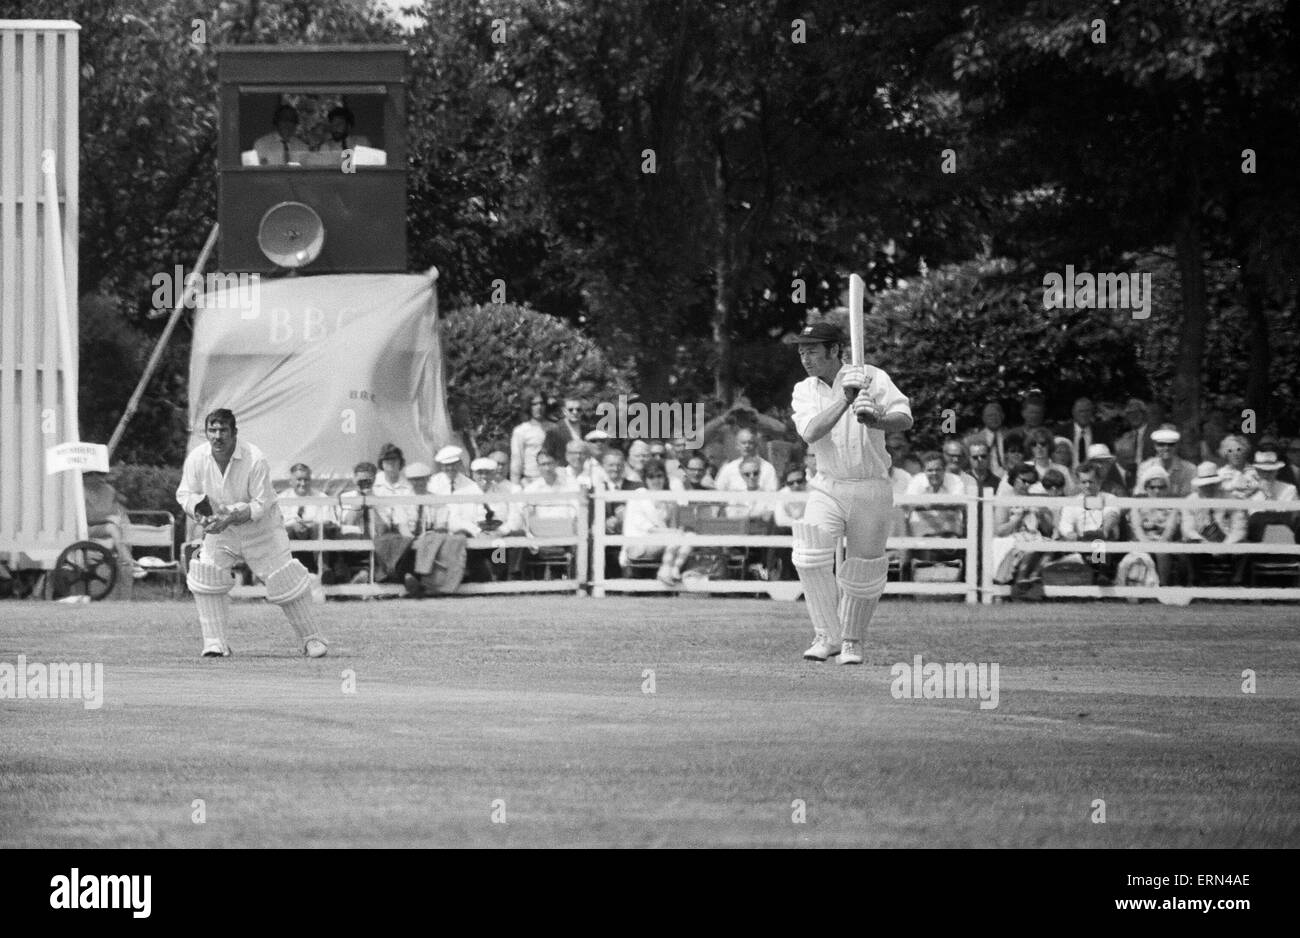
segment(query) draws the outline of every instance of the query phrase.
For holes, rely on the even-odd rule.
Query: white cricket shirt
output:
[[[877,428],[868,428],[858,422],[849,408],[828,434],[808,446],[817,459],[818,475],[840,480],[890,479],[891,460],[885,446],[885,432]],[[809,376],[794,386],[792,398],[793,422],[802,437],[815,417],[843,398],[842,367],[831,386],[814,376]],[[873,402],[887,414],[901,413],[911,416],[909,399],[899,391],[885,371],[868,365],[870,380],[866,389]]]

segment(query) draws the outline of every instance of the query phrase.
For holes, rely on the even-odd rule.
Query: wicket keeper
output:
[[[799,576],[814,629],[814,641],[803,657],[820,662],[838,654],[840,664],[862,664],[862,639],[887,581],[888,561],[885,551],[892,520],[893,497],[890,476],[891,461],[885,446],[886,433],[911,429],[913,423],[909,402],[884,370],[870,365],[841,365],[844,342],[840,329],[825,321],[807,326],[796,338],[801,363],[809,375],[793,388],[793,420],[810,453],[816,456],[817,474],[808,481],[811,493],[803,519],[793,522],[793,563]],[[846,559],[837,574],[833,568],[839,538],[847,538]]]
[[[207,442],[194,449],[186,458],[176,500],[203,531],[202,547],[188,566],[187,582],[197,604],[204,642],[202,657],[226,657],[232,654],[225,638],[230,590],[234,584],[231,566],[242,561],[266,584],[268,601],[281,606],[309,658],[324,657],[328,644],[316,627],[310,596],[311,578],[305,567],[291,556],[290,547],[266,458],[256,446],[238,440],[234,413],[225,408],[211,411],[204,420]]]

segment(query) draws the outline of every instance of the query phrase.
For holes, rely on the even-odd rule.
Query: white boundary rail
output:
[[[604,519],[607,505],[646,499],[679,503],[790,505],[807,501],[810,494],[711,490],[650,492],[642,490],[557,493],[381,497],[280,496],[279,502],[286,515],[300,505],[341,508],[398,506],[499,503],[571,506],[578,520],[572,536],[486,536],[468,539],[468,549],[567,547],[574,551],[573,576],[552,580],[523,579],[462,584],[457,595],[552,592],[584,595],[588,587],[593,595],[688,592],[758,594],[791,601],[802,595],[798,580],[700,579],[671,588],[655,579],[605,577],[605,549],[632,545],[655,546],[686,543],[694,547],[791,548],[791,535],[748,534],[744,535],[704,534],[675,530],[644,537],[605,534]],[[1078,499],[1042,496],[989,498],[923,494],[895,496],[895,510],[921,506],[962,506],[966,512],[965,535],[959,538],[890,537],[889,550],[955,550],[964,554],[964,576],[955,582],[888,582],[887,595],[960,595],[969,603],[1010,596],[1011,586],[993,584],[994,509],[1001,507],[1048,507],[1058,511]],[[1046,597],[1117,598],[1155,598],[1182,603],[1191,599],[1300,600],[1300,587],[1198,586],[1189,587],[1081,586],[1045,586]],[[1034,551],[1052,554],[1080,553],[1088,557],[1100,545],[1110,557],[1133,552],[1226,555],[1300,555],[1300,545],[1242,542],[1235,544],[1137,541],[1085,542],[1037,540],[1028,542]],[[1190,502],[1186,499],[1123,498],[1113,502],[1118,509],[1173,508],[1182,511],[1211,508],[1271,512],[1300,512],[1300,502],[1249,502],[1230,498]],[[368,538],[293,540],[293,552],[366,554],[374,574],[374,542]],[[402,584],[371,583],[324,586],[326,596],[405,595]],[[237,587],[232,595],[245,598],[265,596],[264,586]]]
[[[1099,548],[1111,557],[1139,551],[1150,554],[1271,555],[1300,555],[1300,545],[1241,542],[1232,543],[1198,542],[1105,541],[1087,542],[1044,539],[1024,541],[1023,548],[1042,553],[1080,553],[1086,558]],[[1151,598],[1182,602],[1195,598],[1225,600],[1300,600],[1300,588],[1268,588],[1239,586],[1147,587],[1125,586],[1049,586],[1043,588],[1046,597],[1117,598]],[[985,603],[1010,595],[1012,587],[991,582],[995,571],[992,564],[993,512],[996,507],[1045,507],[1056,509],[1079,503],[1078,497],[1054,497],[1037,495],[984,499],[982,503],[984,542],[981,546],[986,561],[980,589]],[[1255,501],[1230,498],[1198,500],[1146,497],[1113,499],[1114,506],[1126,512],[1136,508],[1154,509],[1167,508],[1180,510],[1225,509],[1255,513],[1300,511],[1300,502]]]

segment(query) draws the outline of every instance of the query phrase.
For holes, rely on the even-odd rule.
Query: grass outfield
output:
[[[332,603],[320,608],[332,645],[330,658],[300,658],[281,612],[258,602],[234,604],[230,660],[202,660],[193,605],[182,601],[83,605],[0,602],[0,662],[103,662],[105,694],[98,711],[71,700],[0,700],[0,847],[840,846],[1300,847],[1300,647],[1294,606],[1085,603],[986,606],[887,600],[870,630],[867,663],[860,669],[800,660],[810,635],[804,606],[750,599],[526,597]],[[999,663],[1000,706],[981,710],[974,699],[893,699],[889,666],[918,654],[928,661]],[[1257,694],[1241,692],[1244,669],[1258,672]],[[344,694],[344,670],[355,671],[356,694]],[[1105,801],[1105,823],[1093,823],[1095,799]],[[206,823],[193,823],[195,799],[203,799]],[[642,693],[652,668],[655,694]]]

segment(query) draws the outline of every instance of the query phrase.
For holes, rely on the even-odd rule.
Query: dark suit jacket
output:
[[[1114,437],[1109,428],[1094,422],[1090,428],[1093,444],[1101,443],[1111,447],[1113,454]],[[1073,419],[1053,426],[1052,431],[1055,436],[1065,438],[1073,442],[1075,438],[1075,428]],[[1076,465],[1086,460],[1086,447],[1084,452],[1076,453]]]

